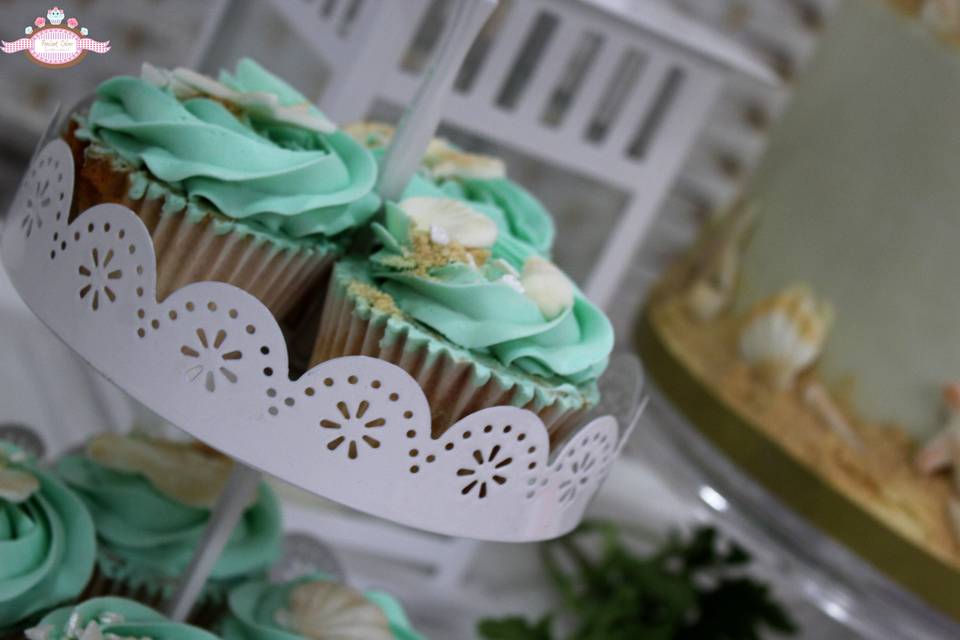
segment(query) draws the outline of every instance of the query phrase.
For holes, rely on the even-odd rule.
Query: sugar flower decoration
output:
[[[162,69],[144,62],[142,67],[141,76],[144,80],[159,87],[171,90],[175,96],[181,99],[200,96],[206,96],[241,108],[278,122],[284,123],[323,133],[331,133],[337,130],[337,126],[307,102],[291,105],[282,105],[275,94],[263,92],[243,92],[237,91],[214,79],[185,68],[177,68],[172,70]]]
[[[34,25],[39,28],[41,28],[45,26],[46,22],[46,20],[42,17],[37,17],[34,22]]]
[[[196,442],[176,442],[134,435],[128,436],[105,434],[96,437],[87,444],[86,453],[88,457],[105,467],[120,472],[141,474],[161,493],[185,505],[202,508],[209,508],[213,506],[226,483],[233,467],[232,460]]]
[[[72,17],[67,20],[67,26],[72,29],[76,29],[76,28],[79,24],[78,20]]]
[[[27,26],[24,31],[25,34],[28,35],[32,34],[33,30],[34,29],[30,26]]]
[[[81,27],[80,30],[81,35],[83,36],[87,36],[89,32],[87,28],[85,27]]]

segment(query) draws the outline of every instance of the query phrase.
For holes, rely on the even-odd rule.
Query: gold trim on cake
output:
[[[694,427],[752,477],[804,517],[932,605],[960,620],[960,554],[948,512],[952,484],[944,477],[926,477],[918,473],[911,461],[916,447],[908,436],[893,425],[871,424],[860,418],[841,399],[835,402],[863,447],[860,451],[831,429],[807,406],[799,389],[816,380],[816,372],[804,373],[796,390],[777,390],[758,384],[752,371],[736,354],[736,336],[742,321],[730,314],[708,324],[692,318],[681,297],[660,286],[640,319],[636,334],[637,346],[651,378]]]

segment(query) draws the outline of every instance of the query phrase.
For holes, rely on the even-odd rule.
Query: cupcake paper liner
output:
[[[151,185],[140,198],[131,197],[130,183],[132,170],[121,170],[111,158],[85,153],[86,144],[75,137],[71,129],[65,136],[74,153],[76,168],[75,194],[72,218],[88,208],[101,203],[118,203],[131,209],[145,224],[153,241],[157,262],[157,296],[162,300],[176,290],[194,282],[217,281],[234,285],[257,297],[279,319],[285,319],[312,287],[319,286],[333,263],[336,253],[329,247],[274,242],[265,234],[252,232],[241,224],[211,210],[198,216],[189,213],[186,206],[176,211],[170,211],[170,200],[161,194],[167,191],[159,181],[151,181]]]
[[[374,308],[363,298],[349,291],[350,279],[335,272],[329,286],[310,366],[336,357],[362,355],[381,359],[401,367],[416,380],[426,395],[432,411],[432,434],[436,438],[462,417],[488,407],[510,405],[530,410],[545,423],[552,442],[560,441],[577,426],[589,407],[585,399],[552,392],[534,381],[478,363],[473,354],[452,346],[441,338],[429,336],[411,323]]]
[[[163,578],[153,581],[145,580],[129,581],[119,577],[110,577],[98,563],[91,580],[78,602],[82,602],[93,598],[108,596],[120,597],[135,601],[162,612],[167,601],[173,594],[176,582]],[[209,582],[187,620],[191,624],[202,627],[214,625],[226,612],[226,602],[227,587],[211,590]]]

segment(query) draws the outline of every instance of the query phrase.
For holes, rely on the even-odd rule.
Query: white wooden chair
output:
[[[724,72],[732,70],[769,80],[767,69],[709,30],[650,0],[504,0],[473,48],[444,111],[444,122],[503,145],[548,164],[580,174],[628,194],[630,202],[613,227],[586,285],[586,291],[599,305],[608,306],[638,245],[676,177],[723,84]],[[334,74],[320,105],[336,121],[351,121],[363,117],[379,101],[401,106],[410,102],[432,47],[432,36],[442,27],[445,4],[443,0],[272,0]]]

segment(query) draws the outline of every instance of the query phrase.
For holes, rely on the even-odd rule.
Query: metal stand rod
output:
[[[260,472],[237,462],[229,479],[213,510],[209,523],[188,568],[182,577],[176,592],[166,608],[167,615],[175,621],[182,622],[186,620],[211,572],[233,532],[243,512],[250,503],[250,499],[256,490],[261,476]]]
[[[398,201],[416,171],[442,116],[442,108],[467,52],[497,4],[497,0],[459,0],[439,45],[412,102],[407,109],[383,158],[377,191],[386,199]]]

